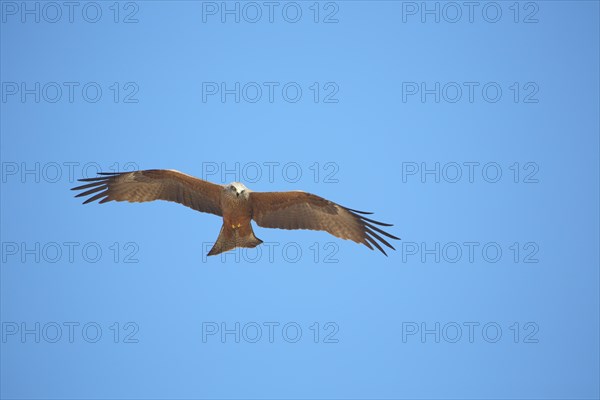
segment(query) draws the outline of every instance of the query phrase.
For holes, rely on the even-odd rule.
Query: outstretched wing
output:
[[[222,186],[190,176],[175,170],[143,170],[139,171],[120,173],[99,173],[100,177],[82,179],[78,180],[89,183],[74,188],[71,190],[86,190],[75,197],[91,196],[83,204],[97,200],[101,203],[112,201],[147,202],[157,200],[163,200],[177,202],[198,211],[222,216],[222,212],[220,204],[220,197]]]
[[[363,215],[369,213],[350,209],[339,205],[321,197],[309,193],[296,191],[298,192],[253,192],[249,195],[253,218],[259,226],[270,228],[322,230],[342,239],[348,239],[365,245],[372,250],[374,246],[387,256],[380,243],[390,248],[395,248],[380,235],[399,240],[398,238],[384,231],[376,226],[392,226],[391,224],[387,224],[367,218]]]

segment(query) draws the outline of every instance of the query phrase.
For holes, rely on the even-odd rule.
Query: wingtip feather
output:
[[[383,253],[383,254],[387,256],[387,254],[385,251],[378,242],[369,236],[367,235],[365,235],[366,240],[367,240],[373,244],[373,245],[377,247],[377,249]]]
[[[353,209],[345,207],[344,207],[346,210],[357,213],[361,214],[370,215],[374,213],[372,212],[367,212]]]

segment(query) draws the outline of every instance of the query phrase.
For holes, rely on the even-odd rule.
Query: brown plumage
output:
[[[172,170],[145,170],[121,173],[99,173],[100,177],[79,180],[83,182],[90,182],[71,190],[84,190],[75,197],[91,196],[83,204],[98,200],[102,203],[113,201],[144,202],[158,200],[163,200],[176,202],[201,212],[211,213],[223,217],[223,224],[218,239],[208,255],[215,255],[239,247],[254,247],[263,242],[254,235],[250,221],[254,220],[258,226],[269,228],[318,230],[325,231],[339,238],[351,240],[364,245],[371,249],[376,248],[386,255],[382,245],[395,249],[384,237],[400,240],[377,226],[393,226],[364,217],[367,212],[350,209],[313,194],[299,191],[281,192],[253,192],[240,183],[235,182],[228,185],[219,185]]]

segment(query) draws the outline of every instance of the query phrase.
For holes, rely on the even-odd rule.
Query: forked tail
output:
[[[253,248],[264,242],[254,235],[250,222],[241,226],[231,226],[224,223],[222,226],[217,240],[207,255],[210,256],[219,254],[233,249],[239,247]]]

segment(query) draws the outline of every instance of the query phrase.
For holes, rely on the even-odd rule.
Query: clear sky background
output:
[[[167,1],[49,3],[1,1],[1,289],[0,396],[8,398],[599,398],[599,7],[596,1],[478,2],[471,7],[462,3],[367,1],[267,3]],[[96,171],[171,168],[221,183],[239,180],[255,191],[306,190],[355,209],[375,212],[373,218],[394,224],[390,231],[401,238],[387,256],[323,233],[254,228],[266,245],[207,259],[206,254],[219,233],[220,219],[170,203],[81,205],[70,190],[77,178],[93,176]]]

